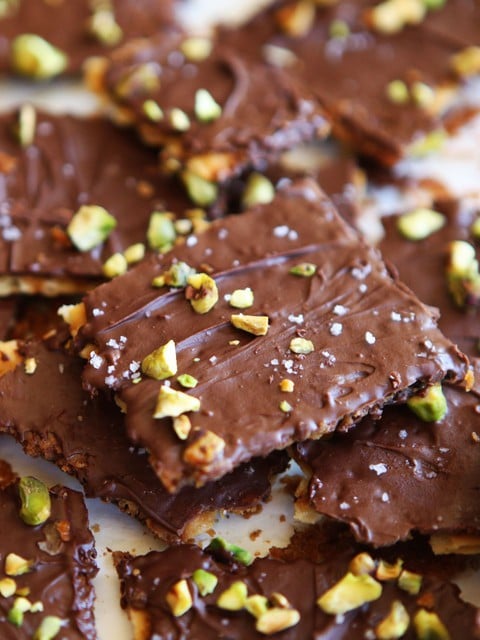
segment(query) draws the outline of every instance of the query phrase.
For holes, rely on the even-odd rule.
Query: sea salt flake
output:
[[[371,464],[369,465],[369,469],[373,471],[379,476],[387,472],[387,466],[383,463],[379,463],[377,464]]]
[[[334,306],[333,311],[334,315],[341,316],[345,315],[348,311],[348,309],[344,306],[340,304],[338,304]]]
[[[340,336],[343,330],[343,325],[340,323],[336,322],[331,325],[329,330],[331,335],[334,336]]]
[[[368,344],[372,345],[376,342],[376,338],[372,332],[368,331],[365,334],[365,339]]]

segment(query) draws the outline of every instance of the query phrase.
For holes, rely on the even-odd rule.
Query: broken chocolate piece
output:
[[[466,359],[437,330],[434,315],[388,272],[378,253],[361,242],[312,182],[306,182],[283,188],[273,202],[211,224],[208,230],[161,258],[155,257],[111,283],[98,288],[84,298],[87,321],[81,332],[83,352],[89,359],[83,378],[92,387],[116,387],[127,408],[126,423],[130,438],[148,448],[155,471],[170,491],[193,481],[198,485],[222,476],[241,462],[304,439],[320,437],[338,428],[347,429],[366,413],[380,411],[384,403],[407,398],[415,389],[447,377],[464,379]],[[186,440],[179,440],[170,419],[183,412],[183,402],[157,412],[157,400],[163,383],[141,377],[140,364],[144,357],[169,340],[175,341],[178,372],[190,374],[199,382],[188,396],[200,400],[189,417],[192,427]],[[203,316],[193,311],[182,289],[154,289],[151,282],[179,260],[200,271],[207,269],[219,290],[218,303]],[[257,321],[268,318],[267,335],[253,335],[232,326],[229,297],[234,290],[248,287],[254,292],[254,303],[247,313]],[[287,397],[291,410],[280,404],[286,400],[278,384],[287,374],[295,381],[295,391]],[[299,263],[314,263],[316,273],[306,279],[290,272]],[[173,377],[167,389],[184,392]],[[155,413],[172,417],[154,418]],[[126,300],[124,290],[133,294]]]

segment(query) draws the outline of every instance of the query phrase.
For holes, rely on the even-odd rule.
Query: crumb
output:
[[[94,524],[92,524],[91,527],[92,532],[97,533],[99,533],[101,529],[100,526],[100,524],[96,523]]]
[[[250,539],[253,541],[257,540],[260,535],[262,534],[262,530],[260,529],[259,529],[252,531],[249,535]]]
[[[285,522],[286,520],[286,516],[283,514],[282,513],[279,517],[279,521],[281,522]]]

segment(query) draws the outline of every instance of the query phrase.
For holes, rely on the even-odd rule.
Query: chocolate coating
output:
[[[264,638],[265,636],[255,630],[255,618],[245,610],[230,612],[219,608],[216,604],[218,596],[236,580],[246,583],[249,595],[260,594],[270,598],[274,592],[282,594],[301,615],[298,624],[282,632],[268,636],[273,638],[330,640],[348,637],[353,640],[366,638],[387,615],[394,600],[401,601],[411,618],[424,602],[429,601],[428,608],[437,614],[453,637],[475,638],[480,631],[476,608],[461,601],[456,587],[440,579],[424,575],[420,595],[413,596],[400,589],[393,580],[382,584],[383,590],[380,598],[342,616],[327,615],[316,604],[316,599],[346,574],[350,559],[361,550],[354,547],[347,553],[340,554],[333,543],[323,562],[316,564],[304,559],[287,562],[270,558],[257,558],[249,568],[233,564],[223,563],[195,547],[183,545],[171,548],[164,552],[152,552],[146,556],[134,558],[128,554],[116,553],[114,558],[121,581],[122,604],[136,620],[144,619],[144,630],[136,633],[135,640],[146,640],[160,637],[175,640],[182,638]],[[182,616],[173,617],[166,601],[166,594],[173,584],[180,579],[187,579],[194,606]],[[200,567],[218,577],[218,584],[213,594],[201,597],[191,578],[194,571]],[[403,638],[414,640],[417,636],[411,623]]]
[[[126,425],[130,438],[148,448],[155,469],[167,488],[174,491],[186,482],[201,483],[219,477],[247,459],[289,446],[294,441],[319,437],[338,428],[347,428],[366,413],[380,411],[383,404],[409,395],[415,388],[448,376],[461,380],[465,371],[465,358],[437,330],[434,315],[387,271],[378,253],[361,242],[312,183],[306,182],[282,189],[272,203],[213,223],[206,232],[164,256],[147,261],[124,276],[98,288],[85,297],[87,321],[82,333],[83,341],[95,344],[83,377],[93,387],[119,387],[127,408]],[[178,374],[188,373],[197,379],[199,384],[188,392],[202,401],[199,414],[189,414],[193,428],[186,442],[178,440],[168,419],[156,420],[152,417],[161,383],[147,378],[133,385],[128,382],[138,376],[142,358],[171,339],[176,343]],[[219,289],[219,302],[205,315],[195,314],[183,290],[157,291],[151,285],[152,279],[177,259],[201,270],[207,262]],[[243,313],[269,316],[270,325],[267,335],[257,337],[234,328],[229,319],[237,310],[230,307],[224,296],[245,286],[254,290],[254,305]],[[207,429],[224,440],[224,450],[206,465],[185,462],[185,450]],[[312,340],[315,350],[307,355],[296,355],[289,347],[292,338]],[[289,269],[305,261],[317,265],[317,273],[309,279],[292,275]],[[281,393],[278,382],[290,377],[296,386],[292,394]],[[281,410],[282,400],[290,403],[292,409]],[[170,379],[173,388],[182,389],[174,378]],[[127,300],[123,294],[127,290],[133,293]]]
[[[0,576],[5,579],[4,560],[9,553],[15,553],[27,560],[33,561],[32,569],[23,575],[14,577],[18,589],[29,588],[28,600],[33,603],[39,601],[43,603],[44,611],[35,613],[25,612],[23,625],[19,629],[7,621],[6,617],[14,602],[14,597],[0,598],[0,636],[6,640],[26,640],[31,638],[44,617],[48,615],[57,616],[64,621],[60,637],[71,640],[93,640],[97,638],[93,613],[94,593],[90,580],[98,573],[95,561],[96,554],[93,537],[88,527],[88,515],[81,493],[57,486],[50,489],[51,503],[51,515],[44,524],[34,527],[25,524],[20,517],[20,503],[17,483],[9,473],[7,463],[0,461],[1,488],[0,493],[0,507],[2,515],[2,529],[0,537],[0,555],[3,559]],[[61,539],[59,531],[63,531],[67,534]]]
[[[154,533],[169,541],[180,539],[188,526],[204,513],[213,513],[223,509],[241,511],[250,509],[270,494],[270,477],[284,469],[287,463],[287,455],[279,451],[268,458],[251,461],[217,483],[212,483],[199,490],[187,488],[174,496],[165,491],[150,467],[147,454],[134,449],[124,434],[123,416],[113,402],[100,395],[93,399],[81,388],[82,361],[57,350],[51,350],[43,343],[31,343],[25,353],[37,360],[37,369],[33,375],[27,375],[22,366],[0,379],[0,431],[10,433],[24,448],[29,455],[43,457],[56,463],[60,468],[80,480],[88,497],[98,497],[115,504],[146,523]]]
[[[111,46],[102,45],[88,30],[88,22],[92,15],[92,2],[88,0],[49,2],[45,0],[20,0],[12,3],[12,8],[0,20],[0,72],[12,72],[10,56],[10,46],[16,36],[27,33],[39,35],[68,55],[68,65],[65,73],[80,73],[83,64],[88,57],[107,54],[112,50]],[[140,3],[133,0],[112,0],[111,4],[117,24],[121,27],[123,34],[117,46],[123,44],[133,38],[151,36],[161,28],[173,22],[173,0],[144,0]]]

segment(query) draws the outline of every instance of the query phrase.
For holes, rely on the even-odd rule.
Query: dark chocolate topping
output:
[[[478,0],[447,0],[440,9],[431,13],[428,20],[425,25],[431,35],[437,36],[448,42],[452,42],[458,46],[465,47],[478,45],[480,38],[480,5]]]
[[[0,18],[0,72],[11,72],[10,47],[15,37],[24,34],[37,34],[53,45],[59,48],[68,55],[67,73],[79,73],[86,58],[95,55],[104,55],[109,53],[112,47],[100,43],[88,30],[88,23],[92,16],[94,3],[90,0],[81,0],[53,2],[42,0],[18,0],[10,3],[12,9]],[[132,38],[150,36],[173,21],[172,0],[142,0],[141,4],[135,0],[112,0],[111,4],[116,21],[123,33],[118,45],[123,44]]]
[[[279,452],[265,459],[252,460],[218,482],[209,484],[199,490],[186,488],[174,496],[165,491],[150,467],[146,453],[135,450],[124,434],[122,414],[112,402],[100,395],[92,399],[81,388],[81,361],[60,351],[52,351],[41,343],[28,346],[27,354],[38,362],[34,375],[27,375],[22,366],[0,379],[0,430],[11,434],[19,441],[29,455],[41,456],[54,462],[65,471],[79,479],[87,495],[113,502],[131,514],[146,522],[153,532],[168,540],[175,540],[182,536],[188,524],[203,513],[221,510],[244,510],[252,507],[270,493],[270,476],[285,469],[287,455]]]
[[[2,528],[0,538],[0,555],[2,562],[0,577],[5,579],[4,562],[8,553],[15,553],[26,560],[33,561],[32,570],[22,575],[13,577],[18,589],[29,588],[28,598],[32,604],[38,601],[43,602],[43,611],[35,613],[25,612],[22,626],[18,628],[7,621],[6,617],[16,597],[0,598],[0,636],[6,640],[30,639],[45,616],[52,615],[61,618],[64,622],[61,633],[61,638],[93,640],[97,638],[93,612],[94,594],[91,580],[97,572],[95,560],[96,555],[93,537],[88,528],[88,517],[82,494],[59,486],[50,489],[51,503],[51,515],[44,524],[35,527],[25,524],[20,516],[20,501],[16,482],[5,487],[3,481],[0,493],[0,508],[2,516]],[[4,465],[2,461],[2,481],[5,477]]]
[[[96,289],[85,298],[88,321],[83,332],[84,341],[96,343],[96,352],[91,352],[84,379],[92,386],[128,386],[120,393],[127,406],[126,424],[130,437],[148,448],[157,473],[170,490],[186,482],[200,482],[219,477],[252,456],[263,455],[302,439],[317,438],[341,426],[346,427],[367,413],[381,408],[384,403],[446,375],[462,379],[466,367],[463,357],[437,330],[434,315],[389,273],[377,252],[363,244],[312,184],[307,182],[282,190],[271,204],[213,223],[207,231],[163,257],[143,263],[128,274]],[[129,380],[138,377],[142,358],[171,339],[175,341],[179,374],[188,373],[199,381],[189,393],[201,399],[200,413],[189,415],[194,428],[184,443],[176,437],[170,419],[156,420],[152,417],[161,383],[147,378],[129,387]],[[208,263],[219,290],[219,302],[205,315],[195,314],[182,289],[159,292],[151,286],[152,279],[176,260],[183,260],[193,267]],[[234,328],[229,319],[237,310],[230,307],[224,296],[249,286],[255,296],[254,305],[243,313],[269,316],[270,326],[267,335],[257,337]],[[183,453],[204,430],[212,432],[224,440],[224,451],[207,465],[187,465]],[[314,352],[298,356],[289,347],[291,340],[298,337],[314,342]],[[317,273],[308,279],[290,274],[290,268],[305,262],[317,265]],[[294,393],[281,393],[278,382],[287,377],[295,383]],[[282,412],[282,401],[289,402],[292,408]],[[171,388],[182,389],[172,377]],[[133,293],[127,300],[125,290]]]
[[[419,596],[410,595],[398,587],[395,581],[382,582],[382,594],[379,599],[345,614],[337,616],[326,614],[316,604],[316,600],[348,572],[348,563],[359,550],[354,548],[347,554],[338,554],[333,543],[324,562],[317,565],[305,559],[287,562],[270,558],[256,559],[250,567],[222,563],[196,547],[184,545],[171,548],[164,552],[152,552],[146,556],[134,558],[127,554],[115,553],[115,562],[121,581],[122,606],[145,617],[145,634],[137,637],[147,640],[158,637],[214,639],[223,636],[230,638],[265,638],[263,634],[255,631],[255,618],[244,610],[232,612],[220,609],[216,604],[219,595],[235,581],[241,581],[248,587],[248,595],[259,594],[269,598],[275,593],[283,595],[300,615],[299,623],[282,632],[268,636],[273,638],[331,640],[343,638],[362,639],[375,636],[374,629],[388,614],[394,600],[401,602],[411,617],[410,626],[402,638],[411,639],[418,638],[413,629],[412,619],[423,603],[438,616],[453,638],[475,638],[479,631],[476,608],[459,600],[457,587],[441,579],[424,576]],[[173,584],[182,579],[187,579],[193,602],[192,608],[183,615],[174,618],[165,599]],[[218,583],[212,595],[201,596],[190,577],[199,567],[218,577]]]
[[[478,440],[480,401],[477,394],[451,388],[445,385],[444,390],[448,403],[448,412],[444,419],[433,423],[427,423],[419,419],[406,407],[387,407],[379,421],[367,418],[348,434],[335,434],[328,442],[296,444],[296,458],[312,472],[308,493],[312,505],[318,512],[348,523],[357,539],[378,546],[387,545],[406,538],[415,530],[427,534],[438,532],[459,533],[478,533],[480,529],[480,507],[477,496],[480,479],[480,447]]]

